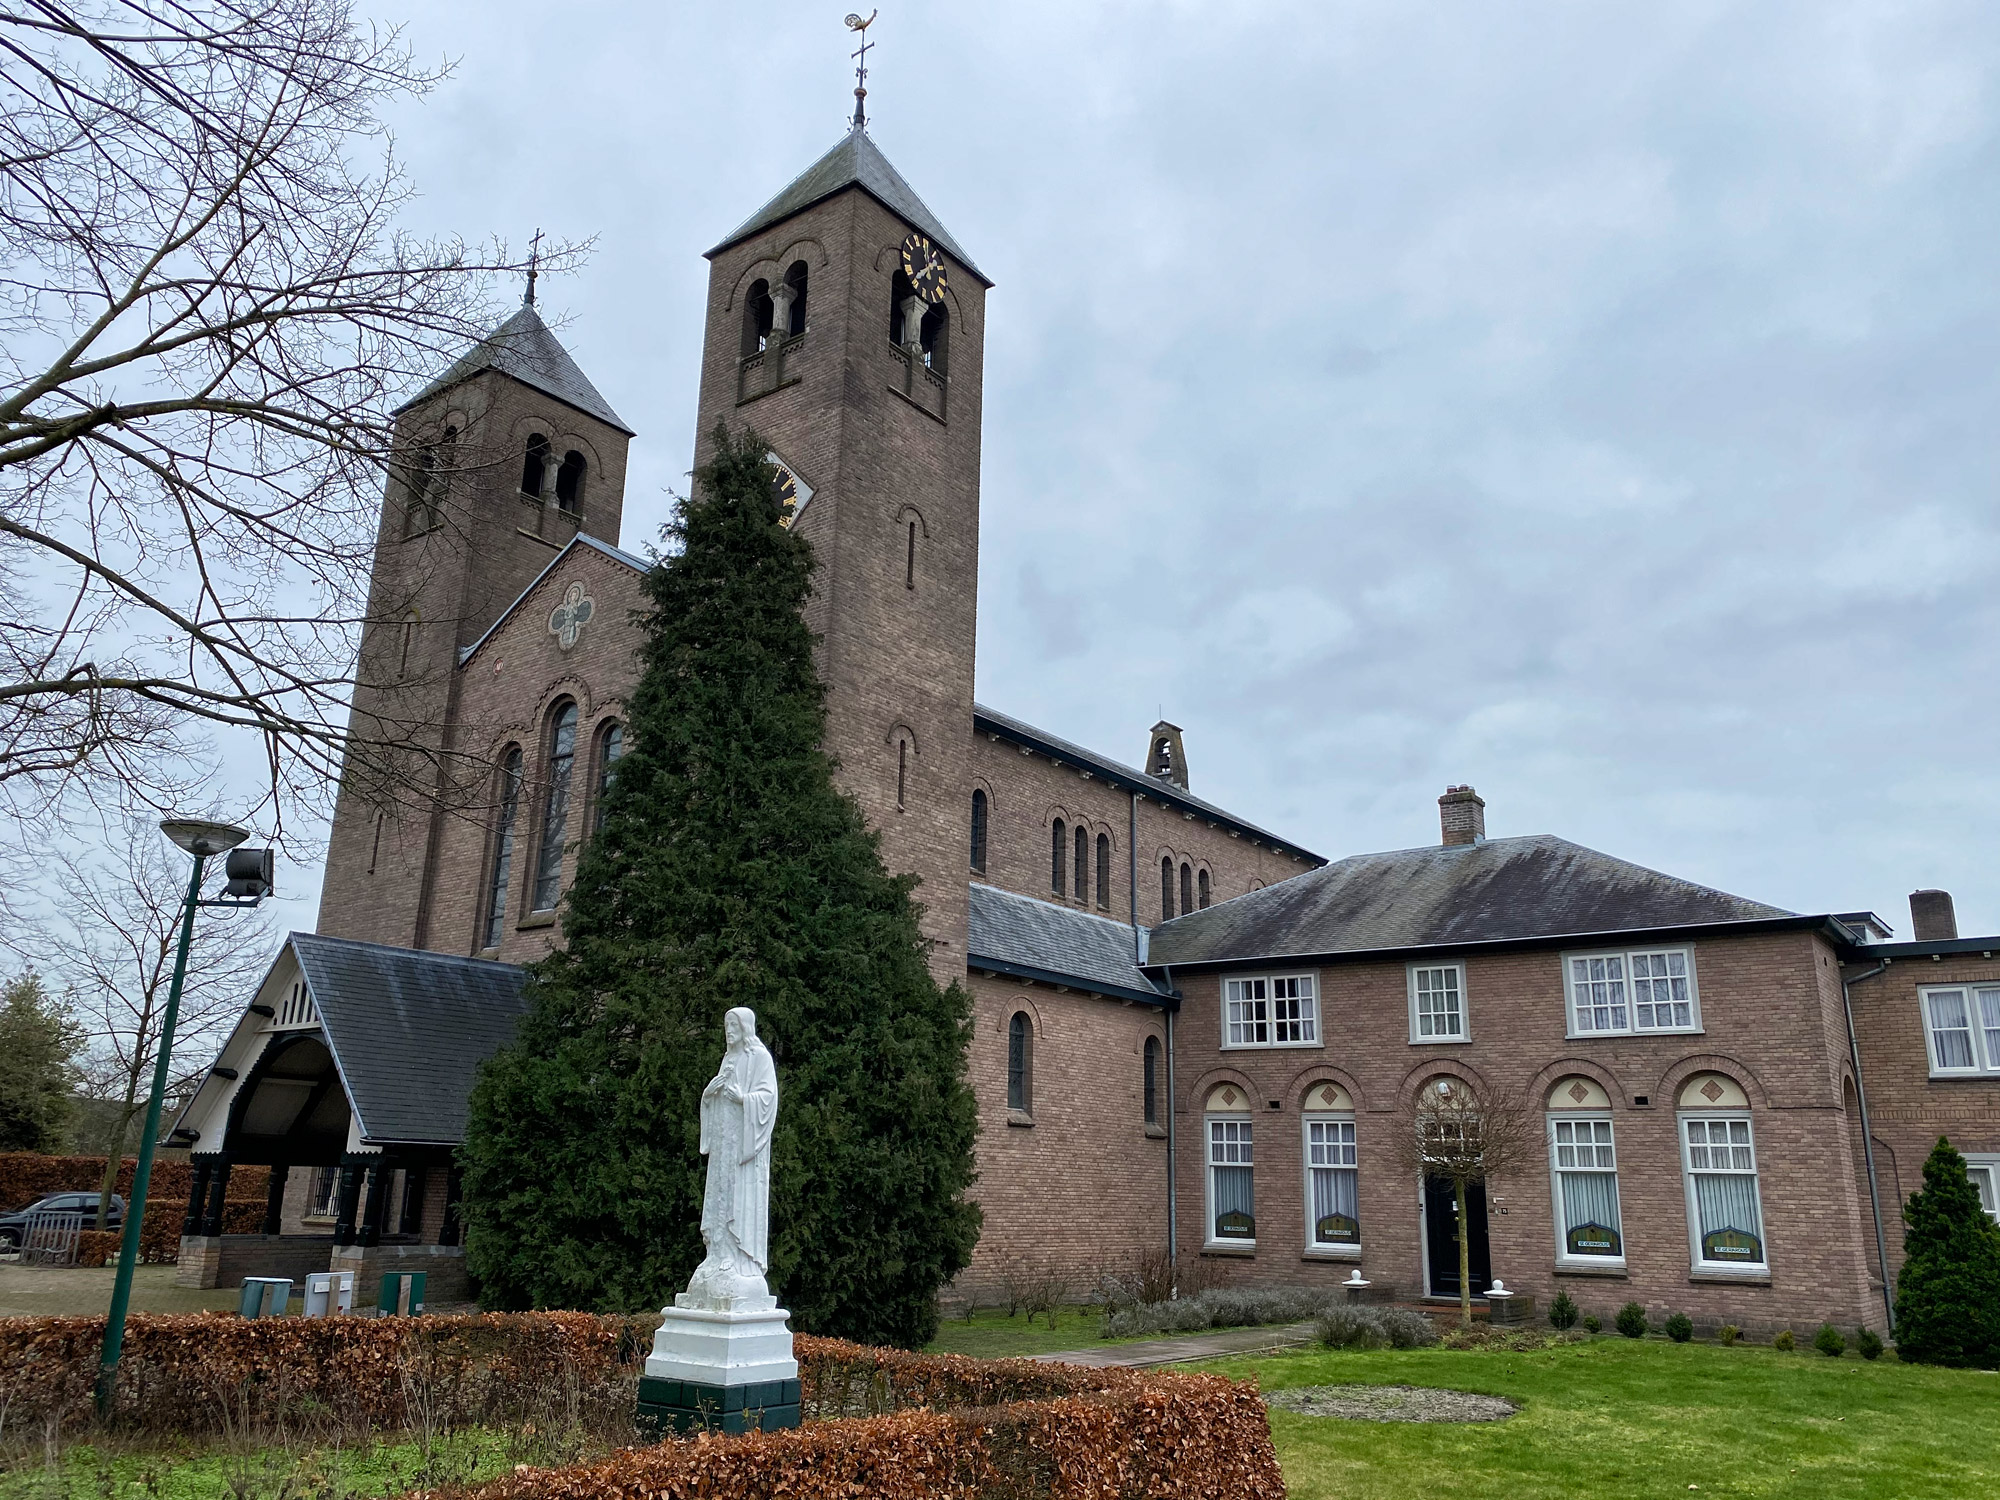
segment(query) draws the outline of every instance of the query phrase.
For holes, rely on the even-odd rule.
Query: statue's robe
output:
[[[702,1100],[700,1150],[709,1158],[701,1224],[705,1240],[714,1248],[724,1233],[739,1253],[760,1275],[768,1270],[770,1150],[777,1105],[775,1066],[768,1050],[753,1036],[742,1048],[726,1051],[717,1075]],[[742,1096],[740,1102],[728,1099],[714,1085],[732,1083]]]

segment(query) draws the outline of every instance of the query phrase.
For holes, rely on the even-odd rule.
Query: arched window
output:
[[[1161,917],[1162,921],[1171,920],[1175,916],[1173,882],[1173,860],[1169,857],[1163,857],[1160,866]]]
[[[1087,902],[1089,889],[1089,869],[1090,835],[1086,828],[1079,824],[1074,833],[1074,854],[1073,869],[1075,898],[1079,903]]]
[[[984,875],[986,869],[988,818],[988,798],[984,789],[975,789],[972,794],[971,814],[970,865],[973,871]]]
[[[1158,1038],[1149,1035],[1145,1040],[1143,1052],[1143,1116],[1145,1125],[1154,1125],[1158,1123],[1158,1067],[1161,1049]]]
[[[948,323],[945,307],[940,304],[927,309],[920,326],[920,340],[921,356],[926,367],[941,375],[946,374],[947,334]]]
[[[1194,910],[1192,875],[1192,866],[1184,862],[1180,868],[1179,882],[1180,910],[1184,915]]]
[[[574,763],[578,710],[574,701],[564,703],[553,716],[549,748],[547,791],[531,908],[534,912],[554,909],[560,894],[568,800]]]
[[[503,758],[500,777],[486,915],[482,947],[491,950],[500,946],[503,933],[514,839],[515,823],[522,781],[523,757],[519,747],[511,747]]]
[[[1108,835],[1099,833],[1096,843],[1097,869],[1097,904],[1100,909],[1109,909],[1112,883],[1111,866],[1111,847]]]
[[[404,535],[408,538],[423,534],[441,525],[441,503],[454,462],[458,431],[455,426],[447,426],[435,448],[421,448],[410,456],[405,476],[408,490]]]
[[[1684,1085],[1678,1101],[1695,1272],[1749,1267],[1759,1271],[1768,1270],[1750,1102],[1738,1082],[1722,1074],[1697,1074]]]
[[[1210,876],[1208,870],[1204,869],[1198,872],[1197,881],[1197,901],[1200,909],[1206,909],[1211,903],[1211,895]]]
[[[786,333],[787,337],[794,337],[805,332],[807,327],[808,266],[802,259],[791,264],[785,275],[785,283],[793,290]]]
[[[906,563],[905,578],[906,589],[914,590],[914,567],[917,544],[918,523],[913,519],[907,523]]]
[[[542,497],[551,450],[548,437],[537,433],[529,436],[526,443],[520,487],[523,494],[538,499]]]
[[[566,453],[558,469],[555,484],[556,496],[559,508],[573,516],[580,516],[580,500],[587,462],[579,451],[572,450]]]
[[[1032,1112],[1032,1022],[1026,1012],[1017,1012],[1010,1018],[1008,1035],[1007,1094],[1009,1110],[1026,1114]]]
[[[744,317],[740,353],[745,358],[755,355],[764,348],[773,324],[774,306],[767,281],[761,278],[751,284],[744,301]]]
[[[1053,821],[1051,832],[1051,892],[1058,896],[1066,895],[1066,825],[1063,819],[1058,818]]]
[[[601,732],[599,742],[597,791],[592,820],[592,833],[602,826],[605,799],[616,779],[617,764],[624,751],[622,725],[614,721]]]

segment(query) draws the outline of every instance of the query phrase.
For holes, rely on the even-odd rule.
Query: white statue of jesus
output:
[[[701,1226],[707,1254],[676,1305],[721,1311],[775,1308],[765,1277],[768,1266],[770,1158],[779,1095],[772,1055],[757,1037],[754,1011],[740,1006],[725,1013],[726,1049],[718,1071],[702,1094],[700,1149],[708,1157]]]

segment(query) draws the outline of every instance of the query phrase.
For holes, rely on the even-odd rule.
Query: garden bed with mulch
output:
[[[1269,1407],[1305,1415],[1380,1422],[1490,1422],[1504,1420],[1518,1413],[1519,1407],[1505,1399],[1463,1391],[1407,1386],[1324,1385],[1280,1390],[1264,1394]]]

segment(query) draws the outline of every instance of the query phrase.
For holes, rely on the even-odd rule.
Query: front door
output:
[[[1449,1178],[1426,1177],[1424,1188],[1426,1242],[1429,1276],[1429,1295],[1456,1299],[1460,1296],[1455,1191]],[[1467,1215],[1469,1235],[1469,1266],[1472,1296],[1483,1297],[1490,1283],[1491,1269],[1488,1239],[1486,1202],[1483,1184],[1473,1183],[1467,1187]]]

